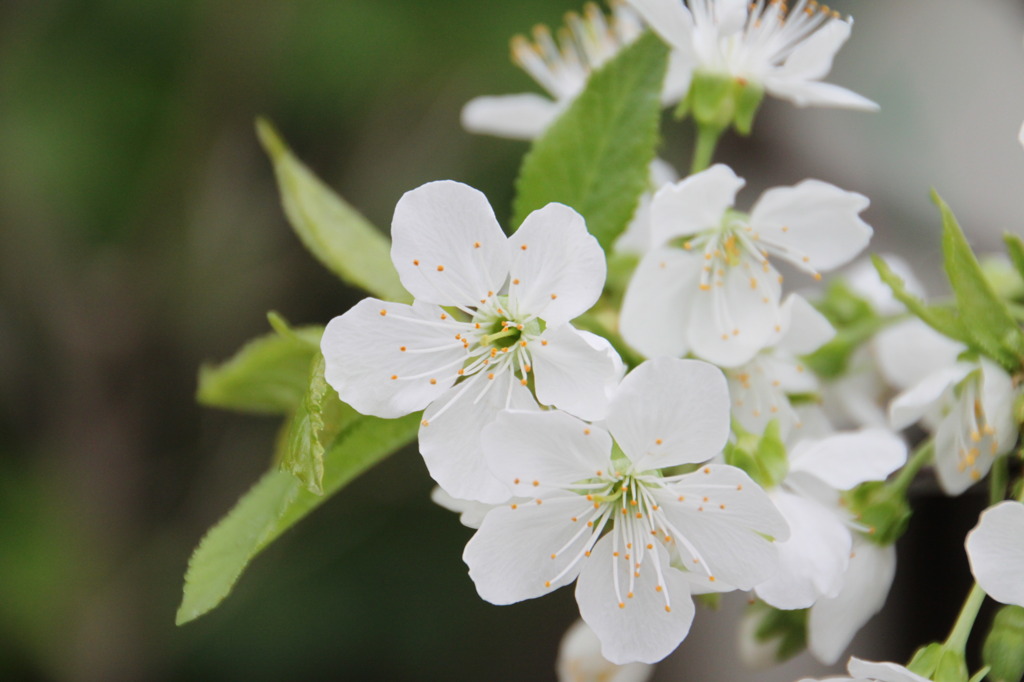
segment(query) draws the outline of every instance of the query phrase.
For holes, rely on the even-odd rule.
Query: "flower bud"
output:
[[[1024,608],[1011,605],[1002,608],[997,612],[990,631],[985,641],[982,654],[983,662],[991,668],[988,679],[994,682],[1019,682],[1024,676],[1024,648],[1021,644],[1024,640]]]

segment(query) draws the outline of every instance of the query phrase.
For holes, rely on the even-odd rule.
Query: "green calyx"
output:
[[[854,514],[857,521],[868,528],[866,537],[873,542],[882,546],[891,545],[904,533],[912,513],[903,490],[895,486],[889,486],[882,482],[868,482],[857,487],[846,496],[847,505]]]
[[[936,682],[968,682],[969,676],[964,653],[941,643],[932,643],[918,650],[907,667],[910,671]]]
[[[788,461],[786,448],[780,436],[778,421],[772,420],[767,426],[763,435],[758,436],[745,431],[736,423],[733,428],[736,435],[736,441],[727,444],[724,452],[726,463],[744,470],[752,479],[765,489],[775,488],[788,475]]]
[[[688,114],[692,116],[699,127],[708,127],[721,132],[731,126],[740,134],[747,135],[751,132],[753,121],[764,95],[763,87],[742,78],[724,74],[698,71],[694,73],[687,96],[681,103],[676,113],[680,118]]]
[[[752,635],[759,645],[772,647],[774,660],[779,663],[783,662],[801,653],[807,647],[807,631],[808,609],[782,610],[770,606],[762,602],[756,602],[750,606],[750,616],[759,619]]]

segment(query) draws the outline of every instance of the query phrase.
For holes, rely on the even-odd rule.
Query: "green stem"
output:
[[[934,441],[929,439],[916,450],[891,485],[892,490],[905,494],[909,486],[920,470],[922,468],[930,462],[934,454]]]
[[[693,161],[691,167],[691,175],[704,170],[709,167],[719,140],[725,129],[706,124],[698,124],[694,152]]]
[[[999,457],[994,461],[990,476],[990,484],[989,505],[994,505],[1002,501],[1005,497],[1008,480],[1008,462],[1006,457]]]
[[[963,654],[969,637],[973,628],[974,623],[986,595],[976,582],[972,588],[944,645],[947,649],[951,649]]]

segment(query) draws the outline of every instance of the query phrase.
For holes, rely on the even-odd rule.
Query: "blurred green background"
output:
[[[252,133],[255,115],[268,115],[304,161],[383,229],[400,194],[430,180],[453,177],[483,189],[504,222],[523,143],[469,136],[458,128],[458,109],[472,96],[537,89],[508,59],[507,39],[539,22],[556,25],[575,0],[254,0],[6,0],[0,6],[0,679],[53,680],[204,679],[489,680],[550,679],[557,643],[575,610],[570,589],[539,603],[496,608],[479,601],[459,556],[470,532],[427,500],[431,483],[414,451],[402,453],[374,470],[261,555],[222,608],[181,629],[172,625],[187,559],[198,539],[268,467],[276,421],[202,410],[193,401],[196,369],[203,360],[225,358],[247,339],[266,330],[265,312],[273,308],[295,323],[323,323],[358,300],[306,254],[283,220],[270,167]],[[835,6],[859,17],[853,40],[838,61],[833,80],[881,101],[882,115],[796,110],[784,103],[766,103],[752,142],[727,140],[722,154],[758,188],[815,175],[878,198],[869,219],[879,230],[880,249],[920,242],[916,257],[927,266],[939,249],[926,187],[936,183],[984,244],[1002,229],[1020,229],[1024,153],[1012,142],[1024,111],[1024,77],[1019,59],[1022,11],[1017,2],[914,1],[864,4],[849,0]],[[685,159],[688,128],[676,125],[666,134],[668,159]]]

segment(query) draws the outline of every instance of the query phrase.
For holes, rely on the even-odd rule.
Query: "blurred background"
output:
[[[265,312],[274,308],[296,323],[323,323],[362,296],[341,286],[304,251],[283,219],[271,170],[252,133],[255,116],[268,115],[304,161],[383,229],[401,193],[433,179],[454,178],[483,189],[504,222],[524,143],[468,135],[458,128],[460,106],[473,96],[538,90],[508,59],[508,39],[538,23],[556,24],[579,0],[289,0],[5,0],[0,5],[0,678],[7,680],[241,679],[452,680],[552,679],[558,638],[576,616],[570,589],[542,601],[497,608],[479,601],[459,556],[470,532],[428,500],[431,483],[415,452],[396,454],[259,556],[222,608],[181,629],[172,625],[188,556],[200,538],[267,469],[277,421],[200,409],[192,400],[199,363],[223,358],[266,327]],[[829,79],[882,103],[879,114],[800,109],[767,100],[750,140],[727,138],[719,155],[750,181],[739,203],[745,207],[766,187],[816,176],[873,198],[866,219],[877,229],[874,250],[901,252],[939,292],[938,219],[926,195],[932,185],[950,202],[976,246],[996,249],[1002,230],[1022,231],[1024,152],[1015,140],[1024,112],[1024,8],[1015,0],[844,1],[833,5],[858,21]],[[863,640],[858,655],[905,660],[922,637],[943,637],[967,587],[962,541],[983,501],[931,499],[926,492],[902,552],[895,594],[873,626],[915,637]],[[658,680],[788,680],[823,669],[805,658],[776,674],[735,670],[733,622],[742,598],[715,614],[699,612],[693,634],[657,672]],[[662,156],[686,166],[691,128],[669,121]]]

